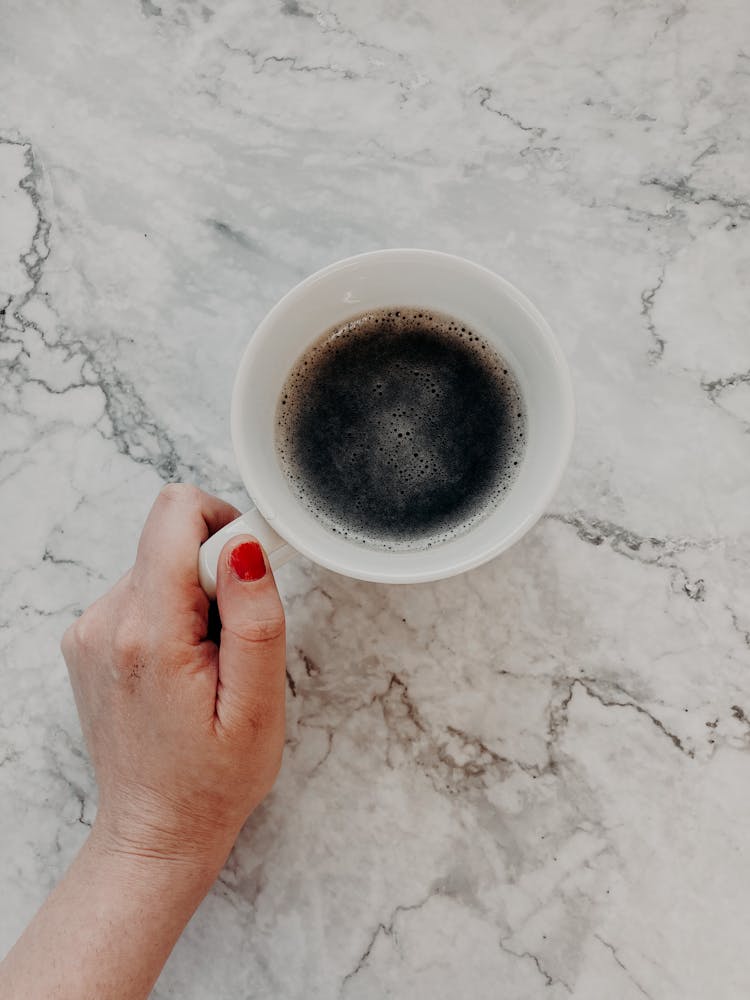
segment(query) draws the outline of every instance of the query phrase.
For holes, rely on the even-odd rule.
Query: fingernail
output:
[[[266,568],[262,550],[260,544],[256,541],[248,541],[240,544],[233,549],[230,555],[229,564],[235,575],[241,580],[246,582],[259,580],[263,578],[266,572]]]

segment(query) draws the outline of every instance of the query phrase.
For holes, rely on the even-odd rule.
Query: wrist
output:
[[[190,846],[155,842],[140,836],[123,836],[116,825],[111,825],[104,819],[96,819],[85,848],[95,864],[101,867],[118,886],[129,891],[145,890],[193,901],[196,906],[213,884],[229,854],[233,841],[228,838],[222,841]]]
[[[70,867],[4,965],[5,974],[0,989],[2,997],[118,997],[139,998],[148,996],[168,955],[209,888],[218,869],[217,858],[174,856],[134,851],[114,838],[104,824],[97,820],[87,840]]]
[[[94,827],[95,842],[106,853],[132,861],[134,868],[145,865],[149,871],[148,861],[165,862],[203,875],[212,881],[218,874],[230,852],[242,824],[217,808],[187,808],[179,799],[171,800],[167,796],[151,794],[146,788],[132,787],[120,789],[116,797],[105,796],[101,799]]]

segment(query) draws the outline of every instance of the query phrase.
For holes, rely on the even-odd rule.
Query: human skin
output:
[[[209,634],[209,602],[198,583],[197,558],[200,544],[239,514],[233,507],[193,487],[176,484],[163,488],[145,523],[133,568],[66,631],[62,643],[83,731],[94,766],[100,805],[90,835],[69,869],[0,966],[0,999],[137,1000],[147,997],[179,935],[218,874],[245,820],[272,787],[280,766],[284,741],[285,656],[284,614],[267,557],[254,538],[240,535],[225,546],[219,558],[216,592],[222,631],[218,645]]]

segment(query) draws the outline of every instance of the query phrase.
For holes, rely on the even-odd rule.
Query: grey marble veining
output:
[[[341,256],[382,246],[415,245],[461,253],[499,271],[528,293],[554,325],[573,369],[579,413],[574,460],[549,514],[527,538],[498,560],[456,580],[401,589],[351,582],[300,560],[278,573],[289,619],[288,747],[276,791],[250,820],[225,870],[170,958],[154,997],[529,998],[742,998],[750,989],[745,953],[750,904],[750,335],[747,322],[750,269],[750,7],[731,0],[601,4],[583,0],[482,3],[239,2],[6,0],[0,13],[0,541],[0,815],[2,819],[0,945],[9,946],[85,837],[95,812],[95,791],[57,642],[66,624],[130,564],[142,520],[162,482],[183,478],[244,504],[228,438],[228,403],[234,365],[253,327],[280,295],[307,273]]]

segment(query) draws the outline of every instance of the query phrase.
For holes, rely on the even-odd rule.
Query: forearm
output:
[[[26,1000],[139,1000],[147,997],[176,941],[217,874],[219,865],[194,865],[185,860],[142,858],[112,850],[95,829],[68,871],[0,967],[0,1000],[22,997]]]

